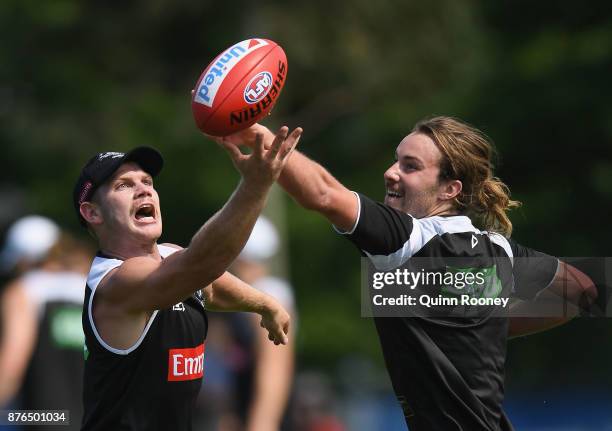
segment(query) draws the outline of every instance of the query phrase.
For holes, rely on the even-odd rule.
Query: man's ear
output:
[[[441,194],[440,195],[443,200],[452,200],[460,194],[462,190],[462,182],[459,180],[448,180],[443,186],[441,190]]]
[[[99,225],[103,223],[103,218],[102,214],[98,205],[92,202],[87,201],[80,204],[79,210],[81,215],[85,220],[88,224],[95,225]]]

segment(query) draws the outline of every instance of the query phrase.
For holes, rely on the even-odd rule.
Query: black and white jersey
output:
[[[94,260],[88,277],[83,307],[82,322],[85,335],[84,406],[85,411],[81,430],[127,430],[134,431],[191,430],[191,422],[195,401],[200,389],[203,376],[204,345],[208,324],[201,297],[193,295],[171,307],[153,312],[140,337],[131,348],[117,349],[107,344],[97,331],[92,312],[92,307],[98,285],[108,272],[121,265],[123,261],[98,254]],[[158,245],[160,255],[164,258],[176,251],[174,248]]]
[[[28,365],[20,395],[20,408],[35,410],[39,409],[70,410],[71,422],[64,430],[78,430],[82,411],[82,400],[83,346],[84,338],[81,322],[81,314],[84,296],[83,287],[86,278],[84,274],[72,272],[62,272],[42,270],[34,270],[23,275],[21,282],[30,302],[34,304],[38,320],[38,331],[36,344]],[[23,430],[56,430],[56,425],[37,425],[25,426]]]
[[[374,317],[389,375],[411,431],[428,430],[464,430],[468,431],[489,430],[512,430],[511,426],[502,409],[504,390],[504,366],[509,319],[486,314],[461,319],[426,317]],[[406,264],[411,260],[431,260],[434,267],[448,258],[465,258],[474,266],[488,266],[493,257],[507,269],[498,268],[504,285],[504,295],[516,295],[524,298],[533,297],[552,281],[558,265],[557,259],[521,246],[497,233],[479,231],[468,217],[462,216],[415,218],[357,193],[360,208],[358,219],[352,230],[343,234],[380,270],[388,271]],[[526,256],[536,256],[543,260],[535,271],[518,271]],[[514,275],[520,273],[524,279],[520,280]]]

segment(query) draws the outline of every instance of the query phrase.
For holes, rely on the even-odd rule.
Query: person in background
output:
[[[83,335],[80,317],[83,300],[83,283],[93,252],[86,246],[65,233],[51,220],[40,216],[27,216],[14,223],[9,230],[6,242],[0,256],[0,265],[3,271],[15,274],[13,280],[7,285],[2,299],[3,333],[0,349],[0,404],[4,405],[16,396],[15,406],[21,409],[48,409],[69,410],[71,416],[78,418],[82,413],[81,401],[83,362]],[[78,419],[67,429],[78,429]],[[45,426],[37,425],[31,429],[44,430]]]
[[[259,320],[247,313],[211,313],[208,350],[207,384],[203,388],[198,401],[201,411],[197,419],[198,427],[223,431],[277,431],[284,428],[287,408],[294,376],[294,363],[295,347],[294,340],[295,324],[287,346],[275,346],[269,343],[266,332],[260,327]],[[230,272],[256,289],[273,297],[287,310],[295,322],[295,306],[292,288],[287,281],[272,274],[272,260],[279,255],[280,238],[276,227],[265,216],[260,216],[255,223],[252,233],[240,254],[230,268]]]
[[[295,351],[294,336],[290,337],[290,343],[286,346],[275,346],[268,342],[266,333],[260,328],[258,320],[249,315],[239,315],[247,324],[247,336],[251,338],[250,342],[252,361],[236,375],[236,389],[238,405],[238,414],[247,431],[275,431],[280,429],[289,399],[294,373],[294,356]],[[280,239],[276,228],[266,217],[260,216],[255,225],[252,233],[244,248],[231,268],[234,274],[255,288],[275,298],[290,314],[296,322],[294,297],[292,288],[287,281],[281,278],[271,275],[270,260],[277,254],[280,244]]]
[[[55,223],[46,218],[38,216],[28,216],[14,222],[7,232],[6,239],[0,254],[0,269],[10,281],[3,287],[3,291],[0,302],[2,321],[0,339],[0,406],[6,406],[15,396],[22,382],[26,367],[33,350],[36,330],[34,305],[28,299],[26,291],[23,287],[21,276],[39,264],[44,258],[59,236],[59,229]]]

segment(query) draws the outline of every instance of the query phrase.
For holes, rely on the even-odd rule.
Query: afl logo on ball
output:
[[[244,100],[250,104],[254,104],[258,102],[264,98],[272,87],[273,81],[271,73],[265,71],[259,73],[251,79],[245,88],[244,93]]]

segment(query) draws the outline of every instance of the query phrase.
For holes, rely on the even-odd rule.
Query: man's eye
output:
[[[119,189],[123,189],[128,187],[127,183],[122,183],[118,184],[116,188],[119,190]]]

